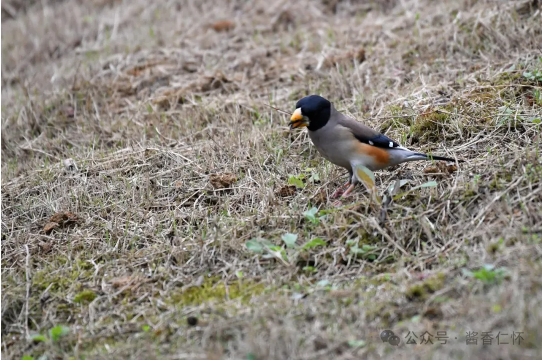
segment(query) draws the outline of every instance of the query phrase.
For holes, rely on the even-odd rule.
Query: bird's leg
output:
[[[348,173],[348,180],[345,184],[341,186],[331,195],[331,199],[333,199],[338,198],[342,196],[344,192],[344,188],[345,188],[351,185],[354,180],[353,179],[353,173],[354,172],[350,171]]]
[[[352,182],[346,191],[342,194],[341,198],[344,198],[348,196],[354,189],[356,185],[356,184]]]
[[[353,181],[349,182],[342,187],[341,186],[341,191],[345,186],[349,185],[348,189],[342,193],[340,197],[342,199],[348,196],[354,189],[357,183],[358,182],[351,182]],[[338,207],[340,207],[342,204],[341,200],[338,199],[333,202],[333,206]]]
[[[344,188],[350,185],[351,183],[350,179],[348,182],[341,186],[331,195],[331,199],[334,199],[340,197],[344,192]]]

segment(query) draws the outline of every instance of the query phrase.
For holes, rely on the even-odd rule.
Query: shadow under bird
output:
[[[333,193],[332,198],[348,196],[353,190],[356,184],[360,182],[354,172],[357,166],[364,166],[372,171],[379,170],[406,162],[424,160],[437,160],[453,162],[461,162],[463,161],[440,156],[430,155],[409,150],[388,137],[353,119],[348,117],[336,110],[329,100],[317,95],[310,95],[299,100],[290,120],[290,129],[296,128],[307,127],[309,136],[320,154],[329,161],[348,170],[349,174],[349,181]],[[344,187],[348,188],[343,192]]]

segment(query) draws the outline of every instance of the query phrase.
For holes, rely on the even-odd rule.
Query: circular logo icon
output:
[[[396,346],[398,346],[400,342],[400,338],[398,336],[394,335],[393,335],[389,337],[388,341],[391,345]]]
[[[396,335],[390,330],[385,330],[381,332],[380,336],[382,341],[384,342],[388,342],[390,338],[391,337]]]

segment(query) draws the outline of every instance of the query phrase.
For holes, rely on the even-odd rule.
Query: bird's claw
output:
[[[342,203],[340,199],[335,200],[333,203],[332,201],[332,206],[337,208],[343,205],[342,204]]]
[[[350,186],[351,182],[347,182],[347,183],[339,187],[330,197],[331,199],[335,199],[340,197],[344,195],[346,186],[347,187]]]
[[[338,188],[330,197],[331,199],[335,199],[340,197],[344,194],[344,190],[342,186],[341,188]]]

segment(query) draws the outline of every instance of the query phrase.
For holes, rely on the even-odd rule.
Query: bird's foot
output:
[[[350,182],[347,182],[347,183],[339,187],[330,197],[331,199],[335,199],[340,197],[344,194],[345,190],[343,189],[350,185]]]
[[[334,207],[338,207],[342,206],[342,202],[341,200],[347,197],[351,194],[355,187],[355,184],[350,184],[350,185],[344,192],[343,189],[346,185],[337,190],[334,194],[338,192],[340,189],[340,199],[335,200],[332,204]]]
[[[343,187],[341,187],[337,189],[330,197],[331,199],[335,199],[340,197],[344,194],[344,190]]]
[[[350,193],[354,190],[355,186],[355,184],[350,184],[350,185],[346,191],[344,191],[344,192],[341,196],[341,198],[344,198],[350,195]]]
[[[334,201],[333,200],[332,205],[333,207],[338,208],[342,206],[343,205],[340,199],[338,199]]]

